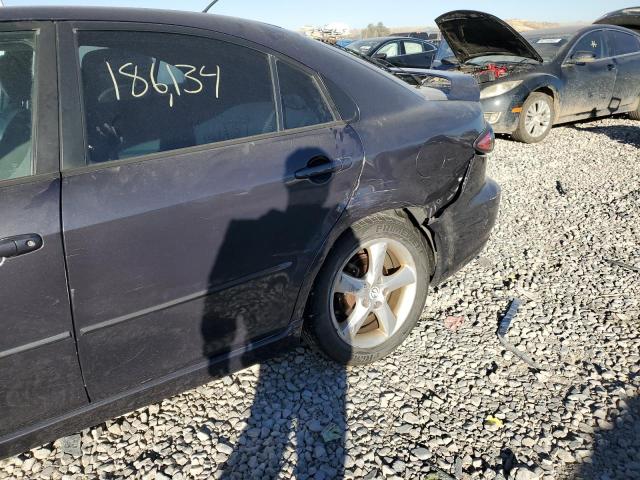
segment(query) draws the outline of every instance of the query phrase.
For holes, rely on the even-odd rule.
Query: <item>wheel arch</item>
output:
[[[376,215],[392,215],[403,218],[414,226],[425,239],[428,245],[429,263],[431,271],[429,273],[431,281],[435,272],[437,257],[437,252],[433,235],[423,224],[427,218],[425,213],[420,208],[406,207],[407,208],[385,210],[368,213],[362,216],[351,217],[347,211],[342,221],[337,224],[309,268],[297,299],[291,322],[294,331],[300,336],[305,319],[305,312],[311,298],[313,287],[323,266],[339,240],[347,235],[353,225],[358,222]]]

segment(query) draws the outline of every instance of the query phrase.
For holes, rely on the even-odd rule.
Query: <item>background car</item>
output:
[[[441,68],[458,70],[473,75],[481,86],[481,98],[487,121],[492,124],[497,133],[511,134],[514,139],[529,143],[539,142],[545,138],[555,124],[628,112],[633,119],[640,119],[640,36],[631,30],[613,25],[599,25],[584,27],[566,27],[562,29],[531,31],[521,35],[503,21],[487,13],[468,11],[455,11],[441,16],[436,21],[452,52],[458,60],[458,66],[442,53]]]
[[[345,48],[349,45],[355,41],[351,39],[339,39],[338,41],[337,39],[336,45]]]
[[[640,33],[640,7],[632,7],[608,13],[596,21],[595,24],[603,24],[614,25],[630,29]]]
[[[418,38],[389,36],[355,41],[347,46],[347,48],[362,54],[376,59],[385,61],[395,66],[411,68],[430,68],[437,49],[433,43]]]
[[[460,74],[443,74],[451,83],[450,94],[431,101],[426,87],[415,88],[344,51],[271,25],[199,13],[109,8],[4,8],[0,9],[0,112],[4,133],[0,141],[0,406],[0,457],[10,455],[169,396],[264,359],[306,338],[329,358],[344,364],[368,364],[390,353],[403,342],[420,317],[429,288],[448,278],[478,254],[488,240],[497,215],[500,187],[486,176],[487,153],[493,148],[493,133],[484,120],[475,80]]]
[[[389,36],[397,37],[420,38],[418,39],[426,40],[433,44],[437,46],[439,39],[439,33],[431,33],[423,31],[419,32],[409,32],[393,33]]]

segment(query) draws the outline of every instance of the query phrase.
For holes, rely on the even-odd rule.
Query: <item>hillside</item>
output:
[[[515,19],[511,19],[506,22],[518,31],[523,32],[533,30],[553,28],[561,26],[561,23],[545,22],[538,22],[525,20]]]

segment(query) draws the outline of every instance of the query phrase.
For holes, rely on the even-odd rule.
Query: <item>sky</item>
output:
[[[567,23],[590,22],[610,11],[640,5],[640,0],[625,1],[613,0],[583,0],[577,1],[539,0],[525,2],[514,0],[473,1],[441,0],[319,0],[219,0],[211,11],[215,13],[253,19],[295,30],[305,25],[321,26],[333,22],[343,22],[354,28],[363,28],[369,23],[383,22],[386,26],[422,26],[433,25],[433,19],[449,10],[468,9],[486,11],[502,18]],[[206,7],[210,0],[4,0],[5,6],[50,5],[94,5],[176,9],[199,11]]]

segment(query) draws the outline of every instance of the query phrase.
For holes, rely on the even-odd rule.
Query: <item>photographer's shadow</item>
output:
[[[300,347],[294,352],[261,364],[250,415],[225,464],[219,465],[215,477],[226,479],[259,479],[288,478],[339,479],[344,477],[345,449],[345,398],[347,385],[345,368],[331,362],[305,348]],[[328,188],[317,188],[308,180],[296,180],[292,172],[299,168],[301,158],[309,159],[324,154],[313,149],[299,149],[287,159],[283,178],[286,189],[287,202],[285,210],[270,210],[257,219],[239,219],[231,221],[209,277],[209,285],[213,287],[230,281],[230,286],[218,294],[211,295],[205,305],[202,318],[203,356],[212,360],[224,346],[234,352],[225,366],[211,363],[210,374],[217,377],[221,372],[234,372],[250,366],[258,359],[250,347],[264,339],[262,332],[273,332],[282,322],[282,309],[294,304],[287,272],[277,270],[233,286],[233,271],[240,264],[244,270],[263,268],[250,265],[242,253],[269,250],[283,252],[281,262],[308,250],[308,238],[321,230],[317,222],[323,222],[330,212],[325,206]],[[286,242],[274,248],[263,248],[263,242]],[[272,257],[257,261],[277,263]],[[263,232],[283,232],[274,237]]]
[[[593,452],[589,461],[582,464],[577,473],[577,479],[636,479],[640,477],[640,395],[626,401],[626,408],[616,417],[610,419],[611,424],[606,428],[601,428],[596,431],[596,438]]]
[[[222,479],[259,479],[288,478],[339,479],[344,477],[345,447],[345,397],[347,384],[344,368],[330,363],[313,352],[300,348],[296,353],[261,365],[255,396],[248,421],[223,469]]]

